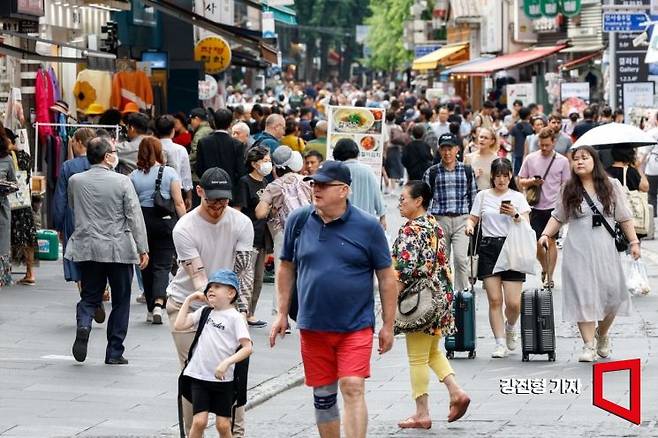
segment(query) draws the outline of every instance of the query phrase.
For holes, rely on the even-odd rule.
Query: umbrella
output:
[[[635,147],[653,145],[658,142],[654,137],[638,128],[634,126],[620,123],[608,123],[591,129],[581,136],[573,145],[571,149],[577,148],[581,146],[590,146],[596,149],[608,149],[616,147]]]

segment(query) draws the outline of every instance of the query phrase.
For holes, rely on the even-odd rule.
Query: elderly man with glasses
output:
[[[270,345],[274,346],[277,335],[283,336],[288,326],[288,316],[295,288],[298,301],[297,322],[301,337],[301,351],[304,364],[305,383],[313,389],[316,423],[321,437],[340,437],[340,416],[337,404],[337,393],[340,388],[344,403],[344,423],[345,437],[365,438],[367,433],[367,409],[365,399],[365,380],[370,374],[370,363],[375,322],[373,287],[373,273],[378,278],[382,309],[383,326],[379,332],[379,354],[391,350],[397,297],[397,283],[385,234],[377,218],[353,206],[348,200],[352,180],[349,168],[343,162],[327,161],[322,164],[314,175],[310,176],[313,192],[313,205],[296,209],[287,219],[280,267],[277,274],[278,316],[270,334]]]
[[[107,345],[104,363],[112,365],[129,363],[123,356],[125,348],[123,344],[128,329],[133,265],[137,263],[142,270],[148,265],[148,245],[146,229],[137,194],[129,178],[114,171],[119,161],[116,149],[107,138],[99,137],[90,140],[87,146],[87,158],[91,165],[91,169],[71,176],[68,185],[68,204],[74,210],[75,230],[68,241],[65,258],[81,265],[81,297],[76,310],[77,326],[76,337],[72,350],[74,358],[79,362],[85,361],[93,316],[102,301],[108,281],[111,288],[112,309],[107,324]]]

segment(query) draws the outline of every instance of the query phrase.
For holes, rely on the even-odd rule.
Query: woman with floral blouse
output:
[[[397,424],[402,428],[415,428],[430,429],[432,424],[429,412],[428,388],[429,389],[430,368],[446,386],[450,395],[450,411],[448,417],[449,422],[456,421],[464,415],[471,400],[457,383],[453,370],[439,345],[440,338],[455,333],[454,319],[451,311],[453,299],[452,278],[446,255],[442,229],[434,217],[426,213],[432,197],[430,187],[422,181],[408,181],[401,195],[399,207],[401,215],[409,220],[401,228],[392,248],[393,262],[398,278],[399,290],[402,291],[412,283],[423,278],[430,278],[436,294],[440,302],[439,309],[433,320],[421,331],[410,332],[401,329],[396,325],[396,334],[405,332],[410,371],[412,395],[416,403],[416,414]]]

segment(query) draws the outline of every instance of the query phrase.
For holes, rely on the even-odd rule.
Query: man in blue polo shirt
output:
[[[301,347],[307,385],[313,387],[316,422],[321,437],[340,437],[340,418],[336,400],[339,386],[344,400],[345,437],[365,438],[367,429],[367,410],[365,400],[365,378],[369,377],[375,319],[373,289],[373,272],[377,275],[382,305],[383,326],[379,333],[379,354],[387,352],[393,345],[393,328],[397,299],[397,286],[387,241],[383,230],[376,218],[351,205],[348,200],[351,181],[350,170],[343,162],[327,161],[320,166],[316,174],[309,177],[313,188],[313,206],[297,209],[287,219],[280,267],[277,273],[278,318],[273,325],[269,343],[274,346],[277,335],[283,336],[286,329],[295,275],[299,307],[297,322],[301,335]]]

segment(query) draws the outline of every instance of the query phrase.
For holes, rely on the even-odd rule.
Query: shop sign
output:
[[[535,85],[532,83],[519,83],[517,84],[506,84],[506,90],[508,106],[512,106],[510,104],[516,100],[522,100],[524,107],[532,103],[536,102]]]
[[[560,84],[561,98],[562,101],[566,100],[570,98],[579,98],[587,102],[589,101],[590,97],[590,86],[589,82],[564,82]]]
[[[625,120],[630,120],[630,113],[633,108],[652,108],[654,105],[654,82],[639,82],[635,83],[623,83],[623,96],[624,114]]]
[[[524,11],[527,17],[533,19],[540,18],[542,15],[541,0],[526,0],[523,2],[524,6]]]
[[[15,9],[16,13],[29,15],[36,16],[43,16],[45,11],[44,10],[44,4],[43,0],[16,0],[16,7]]]
[[[208,74],[206,74],[205,79],[198,82],[198,88],[199,100],[209,100],[213,98],[217,95],[218,91],[218,84],[215,78]]]
[[[557,16],[559,11],[559,0],[541,0],[541,12],[544,17],[552,18]]]
[[[561,0],[561,10],[562,14],[568,17],[572,17],[580,14],[582,6],[581,0]]]
[[[207,37],[199,41],[196,45],[194,51],[196,61],[204,62],[205,72],[209,74],[216,74],[225,70],[230,66],[231,60],[231,49],[227,41],[218,36],[214,36],[210,37]]]

